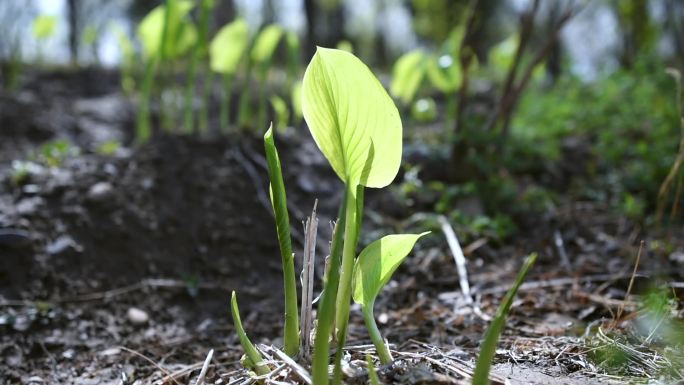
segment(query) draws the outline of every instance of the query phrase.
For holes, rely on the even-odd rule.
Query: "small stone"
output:
[[[148,313],[138,308],[132,307],[128,309],[127,314],[128,319],[132,324],[137,325],[141,325],[147,323],[149,319]]]
[[[16,212],[20,215],[31,215],[40,209],[40,207],[44,205],[44,199],[37,197],[30,198],[26,198],[19,201],[16,205]]]
[[[68,251],[82,252],[83,250],[82,246],[77,243],[74,239],[67,235],[64,235],[59,237],[50,243],[46,247],[46,252],[51,255],[58,255]]]
[[[105,201],[105,200],[109,199],[112,195],[113,190],[113,186],[108,182],[99,182],[91,186],[87,194],[87,198],[92,201],[99,202]]]

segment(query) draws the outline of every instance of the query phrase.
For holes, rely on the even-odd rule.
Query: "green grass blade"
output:
[[[140,100],[138,104],[138,108],[136,120],[136,140],[139,144],[147,141],[151,135],[150,112],[150,102],[154,80],[157,70],[158,59],[156,57],[152,57],[147,60],[145,65],[143,83],[142,81]]]
[[[343,248],[343,243],[344,231],[346,220],[346,207],[343,203],[340,210],[339,218],[336,224],[333,236],[330,255],[330,267],[328,272],[327,279],[318,310],[317,325],[314,346],[313,362],[312,367],[313,379],[313,383],[317,385],[327,385],[329,382],[328,367],[329,361],[329,349],[330,343],[329,339],[334,322],[336,311],[336,303],[340,272],[341,256]],[[347,202],[346,195],[343,202]]]
[[[267,159],[269,176],[271,184],[271,200],[276,220],[276,227],[281,253],[283,269],[285,304],[284,347],[284,352],[290,356],[295,356],[299,351],[300,343],[296,279],[291,241],[290,226],[285,189],[279,157],[274,141],[272,124],[264,136],[265,151]]]
[[[518,290],[525,278],[529,270],[537,258],[537,253],[532,253],[525,261],[520,271],[513,286],[507,293],[499,307],[494,318],[486,332],[484,338],[477,361],[473,376],[472,385],[489,385],[489,374],[499,337],[505,325],[508,313],[511,307],[514,298]]]
[[[245,332],[241,322],[235,291],[233,291],[231,298],[231,311],[233,322],[241,344],[249,360],[254,366],[253,368],[258,375],[262,375],[266,374],[270,371],[259,352],[251,342]]]

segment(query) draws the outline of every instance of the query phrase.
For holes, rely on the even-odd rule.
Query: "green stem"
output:
[[[356,247],[358,240],[358,232],[357,215],[358,211],[357,200],[357,185],[351,186],[347,183],[346,201],[345,205],[347,220],[345,224],[344,244],[338,289],[336,303],[337,310],[335,324],[337,331],[337,345],[338,349],[335,359],[335,369],[333,379],[333,384],[340,384],[342,379],[341,364],[341,360],[343,348],[346,342],[347,329],[349,317],[351,294],[351,283],[353,275],[353,267],[356,254]]]
[[[138,105],[138,111],[136,119],[136,141],[139,143],[143,143],[148,140],[151,134],[150,116],[149,107],[152,87],[156,72],[157,64],[157,57],[153,57],[147,60],[145,67],[144,75],[141,92],[142,91]]]
[[[261,69],[259,76],[259,96],[258,119],[258,127],[264,127],[266,124],[266,89],[265,91],[267,76],[267,70]]]
[[[193,125],[193,112],[194,92],[196,85],[197,69],[199,58],[199,48],[196,47],[191,58],[190,68],[185,91],[184,104],[184,123],[183,125],[186,133],[192,133],[194,128]]]
[[[343,243],[344,232],[342,231],[346,226],[346,218],[347,208],[346,206],[348,190],[345,193],[344,204],[341,205],[339,218],[334,229],[330,255],[330,267],[327,275],[327,279],[318,310],[318,315],[315,339],[312,369],[313,383],[317,385],[327,385],[329,380],[328,373],[330,337],[331,331],[333,327],[335,316],[335,307],[340,275],[340,266]]]
[[[221,126],[220,128],[221,132],[226,133],[228,132],[229,124],[229,114],[230,108],[231,94],[232,76],[228,74],[224,74],[223,79],[224,86],[223,99],[220,111],[220,122]]]
[[[389,364],[393,360],[390,352],[377,326],[373,313],[374,301],[363,306],[362,307],[362,312],[365,323],[371,339],[376,348],[376,351],[380,359],[383,364]]]
[[[451,92],[447,94],[446,115],[445,126],[448,132],[453,126],[456,119],[457,97],[457,93]]]
[[[211,100],[211,85],[213,75],[208,72],[205,75],[203,85],[203,100],[200,107],[199,115],[198,120],[199,120],[198,124],[200,132],[206,133],[208,129],[209,115],[208,111]]]

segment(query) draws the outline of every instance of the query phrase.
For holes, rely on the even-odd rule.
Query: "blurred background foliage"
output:
[[[477,231],[502,239],[514,233],[521,216],[554,209],[567,196],[601,202],[632,220],[653,223],[659,188],[677,157],[680,130],[675,82],[665,69],[682,69],[684,54],[684,2],[673,0],[574,0],[552,1],[520,0],[216,0],[209,3],[208,37],[211,41],[221,27],[241,17],[248,23],[251,37],[264,27],[278,25],[283,44],[264,62],[247,63],[243,74],[223,81],[230,86],[224,99],[230,100],[230,93],[247,94],[250,82],[258,83],[259,112],[277,118],[280,130],[302,125],[298,104],[297,80],[317,45],[352,50],[374,69],[386,86],[403,92],[396,96],[408,134],[404,179],[395,191],[409,208],[441,212]],[[140,21],[163,0],[7,0],[0,2],[0,69],[3,92],[12,92],[21,86],[22,73],[40,70],[102,67],[121,71],[123,91],[130,96],[139,92],[145,69],[142,46],[135,32]],[[170,63],[160,76],[165,81],[189,73],[194,54]],[[412,84],[398,85],[396,62],[407,53],[417,53],[403,64]],[[198,1],[186,21],[197,27],[203,10]],[[201,73],[210,73],[205,51],[197,53]],[[678,203],[680,196],[670,193],[665,196],[668,206]],[[240,99],[240,113],[250,105],[248,97]],[[221,121],[228,122],[228,109]]]

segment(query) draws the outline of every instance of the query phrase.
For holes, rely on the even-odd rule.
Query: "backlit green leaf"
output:
[[[348,184],[357,184],[377,188],[386,186],[394,179],[400,166],[402,147],[402,124],[394,102],[368,67],[352,54],[344,51],[319,47],[307,68],[303,82],[302,107],[304,116],[314,139],[320,149],[342,181]]]
[[[54,34],[57,24],[57,17],[50,15],[42,15],[35,18],[32,25],[32,30],[34,37],[40,40],[44,40],[50,38]]]
[[[372,304],[382,288],[390,279],[394,272],[408,255],[419,238],[427,234],[428,232],[418,234],[398,234],[386,236],[372,243],[363,250],[357,259],[354,270],[354,277],[353,298],[355,302],[363,306]]]
[[[247,46],[249,37],[247,22],[243,19],[238,19],[221,28],[212,41],[210,45],[210,66],[213,71],[224,74],[233,74],[237,71],[240,61],[243,56]]]
[[[197,40],[197,32],[194,25],[185,18],[194,6],[194,2],[187,0],[170,1],[166,41],[163,43],[165,57],[170,58],[175,58],[185,53],[194,45]],[[166,13],[166,6],[160,5],[153,9],[141,22],[138,27],[138,35],[142,42],[144,50],[144,54],[148,57],[159,55],[164,31],[164,24]]]
[[[393,95],[401,100],[405,104],[409,104],[413,100],[418,89],[425,75],[426,56],[421,50],[415,50],[402,55],[396,62],[393,68],[392,77],[392,82],[390,90]]]
[[[262,30],[256,38],[254,45],[251,52],[251,58],[253,62],[260,64],[268,63],[272,57],[284,32],[282,28],[275,24],[271,24]]]

